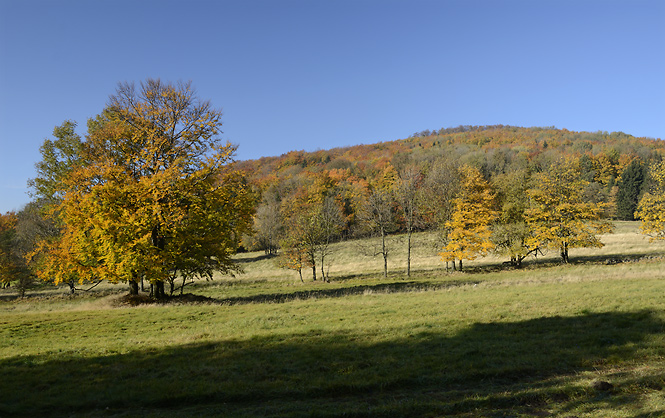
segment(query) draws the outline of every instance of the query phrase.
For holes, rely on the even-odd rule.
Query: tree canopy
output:
[[[548,171],[534,176],[533,186],[527,192],[531,201],[531,206],[526,211],[527,221],[533,232],[532,236],[529,240],[529,247],[550,247],[560,251],[562,262],[569,263],[569,249],[580,247],[599,247],[603,245],[597,236],[602,233],[611,232],[612,226],[606,219],[605,214],[606,204],[584,201],[583,192],[588,182],[580,177],[579,160],[565,160],[552,165]]]
[[[114,282],[129,282],[133,293],[138,292],[138,281],[143,278],[155,285],[155,297],[164,295],[164,282],[177,275],[210,277],[214,271],[229,272],[239,270],[231,257],[239,245],[242,234],[250,230],[254,204],[251,189],[241,174],[228,168],[235,147],[218,139],[221,132],[221,112],[212,108],[209,102],[200,101],[189,83],[171,84],[149,79],[137,88],[132,84],[122,83],[106,108],[96,119],[91,120],[82,152],[87,164],[76,169],[59,184],[63,197],[55,212],[62,225],[62,235],[56,240],[44,241],[38,251],[39,274],[58,283],[75,277],[79,280],[105,279]]]
[[[643,195],[639,203],[635,216],[642,221],[640,229],[646,234],[651,236],[652,240],[661,240],[665,239],[665,161],[662,161],[650,167],[649,174],[652,183],[651,190]]]
[[[454,199],[454,209],[451,220],[447,222],[447,226],[450,230],[448,243],[440,255],[444,261],[453,261],[458,260],[462,270],[462,260],[472,260],[479,256],[485,255],[495,247],[491,239],[491,225],[497,216],[497,212],[494,208],[495,195],[479,170],[465,165],[462,169],[462,178],[461,189],[458,197]]]

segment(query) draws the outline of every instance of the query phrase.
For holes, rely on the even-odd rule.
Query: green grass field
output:
[[[665,259],[665,244],[650,242],[638,234],[635,223],[618,223],[616,234],[604,236],[605,248],[571,250],[571,265],[559,266],[554,253],[529,262],[520,270],[505,268],[497,256],[468,262],[464,273],[447,273],[436,255],[433,234],[417,235],[412,276],[404,277],[404,246],[398,241],[389,262],[390,276],[383,279],[381,259],[363,256],[356,242],[338,243],[330,270],[331,283],[300,281],[296,272],[276,268],[275,260],[256,253],[238,255],[246,273],[237,277],[221,277],[185,288],[194,295],[167,303],[131,306],[123,302],[124,287],[107,285],[70,297],[67,290],[43,287],[21,301],[11,289],[0,292],[0,417],[26,416],[117,417],[265,416],[366,417],[382,416],[465,417],[665,417]]]

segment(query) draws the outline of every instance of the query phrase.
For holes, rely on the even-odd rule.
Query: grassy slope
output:
[[[417,273],[407,281],[398,271],[386,280],[380,276],[381,260],[359,257],[356,243],[340,244],[331,272],[333,283],[301,283],[295,273],[277,269],[273,261],[256,254],[243,255],[247,274],[236,279],[224,278],[194,286],[189,291],[210,297],[209,302],[131,307],[116,307],[117,295],[0,302],[0,416],[220,416],[492,416],[641,417],[665,415],[665,259],[644,259],[645,255],[664,253],[664,244],[650,244],[634,232],[634,224],[622,223],[603,249],[571,251],[574,265],[558,266],[548,257],[521,270],[500,270],[500,258],[471,261],[468,273],[442,273],[429,235],[419,235]],[[595,390],[592,383],[602,380],[614,385],[611,391]],[[602,261],[615,258],[640,260],[606,266]],[[402,250],[396,249],[393,257],[395,266]]]

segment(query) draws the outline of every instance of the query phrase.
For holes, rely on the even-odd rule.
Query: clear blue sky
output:
[[[39,146],[64,119],[76,120],[83,135],[86,120],[100,112],[120,81],[140,81],[150,77],[170,81],[191,80],[201,96],[224,110],[224,138],[239,145],[239,160],[279,155],[294,149],[312,150],[406,138],[416,131],[467,124],[480,125],[554,126],[579,131],[620,131],[637,136],[665,138],[665,1],[659,0],[399,0],[245,0],[241,1],[101,0],[0,0],[0,213],[19,208],[28,202],[26,181],[35,175],[34,164],[40,159]]]

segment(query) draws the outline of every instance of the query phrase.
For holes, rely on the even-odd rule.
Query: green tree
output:
[[[527,245],[533,248],[543,248],[548,247],[558,249],[563,263],[569,263],[569,249],[584,247],[603,247],[598,235],[604,233],[609,233],[613,229],[611,223],[604,219],[606,204],[602,203],[588,203],[584,201],[583,192],[588,182],[581,178],[578,160],[565,160],[552,165],[548,172],[535,175],[531,187],[527,193],[531,202],[530,208],[526,210],[527,223],[533,232],[533,236],[527,240]]]
[[[635,219],[634,216],[637,207],[644,182],[646,178],[646,169],[644,165],[641,161],[634,159],[624,170],[621,175],[618,185],[618,190],[616,196],[616,212],[618,219],[631,221]]]
[[[32,189],[32,196],[48,204],[55,204],[62,200],[64,191],[63,183],[74,169],[84,164],[83,155],[83,142],[80,136],[75,132],[76,122],[67,120],[61,125],[54,128],[53,132],[54,140],[46,139],[40,148],[42,160],[36,164],[37,174],[36,178],[28,180],[28,184]]]

